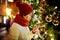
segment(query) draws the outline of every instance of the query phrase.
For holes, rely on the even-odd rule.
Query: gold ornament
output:
[[[59,13],[58,15],[55,11],[53,14],[53,19],[58,19],[59,17]]]
[[[47,22],[51,22],[52,20],[52,15],[47,15],[45,19]]]
[[[52,22],[54,26],[58,26],[59,25],[59,21],[57,20],[53,20]]]

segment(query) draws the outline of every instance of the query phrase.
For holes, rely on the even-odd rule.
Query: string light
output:
[[[51,40],[54,40],[54,38],[51,38]]]
[[[13,0],[8,0],[8,2],[13,2]]]
[[[11,9],[10,8],[6,8],[6,13],[9,17],[11,14]]]
[[[55,6],[55,9],[57,9],[57,6]]]
[[[37,5],[39,2],[39,0],[37,0]]]

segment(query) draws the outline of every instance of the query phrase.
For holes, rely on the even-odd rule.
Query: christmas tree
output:
[[[31,31],[35,25],[36,26],[38,27],[38,26],[42,28],[39,28],[43,30],[45,29],[47,32],[47,36],[48,34],[50,38],[48,38],[45,34],[45,30],[44,33],[43,32],[42,33],[40,29],[40,33],[41,35],[44,34],[45,38],[44,36],[45,39],[42,38],[42,40],[49,40],[49,39],[52,40],[58,40],[59,38],[58,34],[59,36],[60,34],[60,17],[59,4],[59,0],[25,0],[23,1],[28,2],[33,6],[34,10],[32,18],[30,24],[29,28],[30,28]],[[47,38],[48,39],[46,39],[46,38]]]

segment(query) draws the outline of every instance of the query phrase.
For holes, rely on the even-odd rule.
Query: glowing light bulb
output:
[[[6,8],[6,13],[9,17],[11,14],[11,9],[10,8]]]
[[[51,38],[51,40],[54,40],[54,38]]]
[[[8,2],[13,2],[13,0],[8,0]]]

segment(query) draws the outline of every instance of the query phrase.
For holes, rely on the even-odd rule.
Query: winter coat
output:
[[[8,35],[6,39],[7,40],[31,40],[31,36],[30,38],[31,34],[30,36],[30,31],[28,27],[23,27],[20,25],[16,23],[13,23],[11,27],[10,28],[9,34]]]

